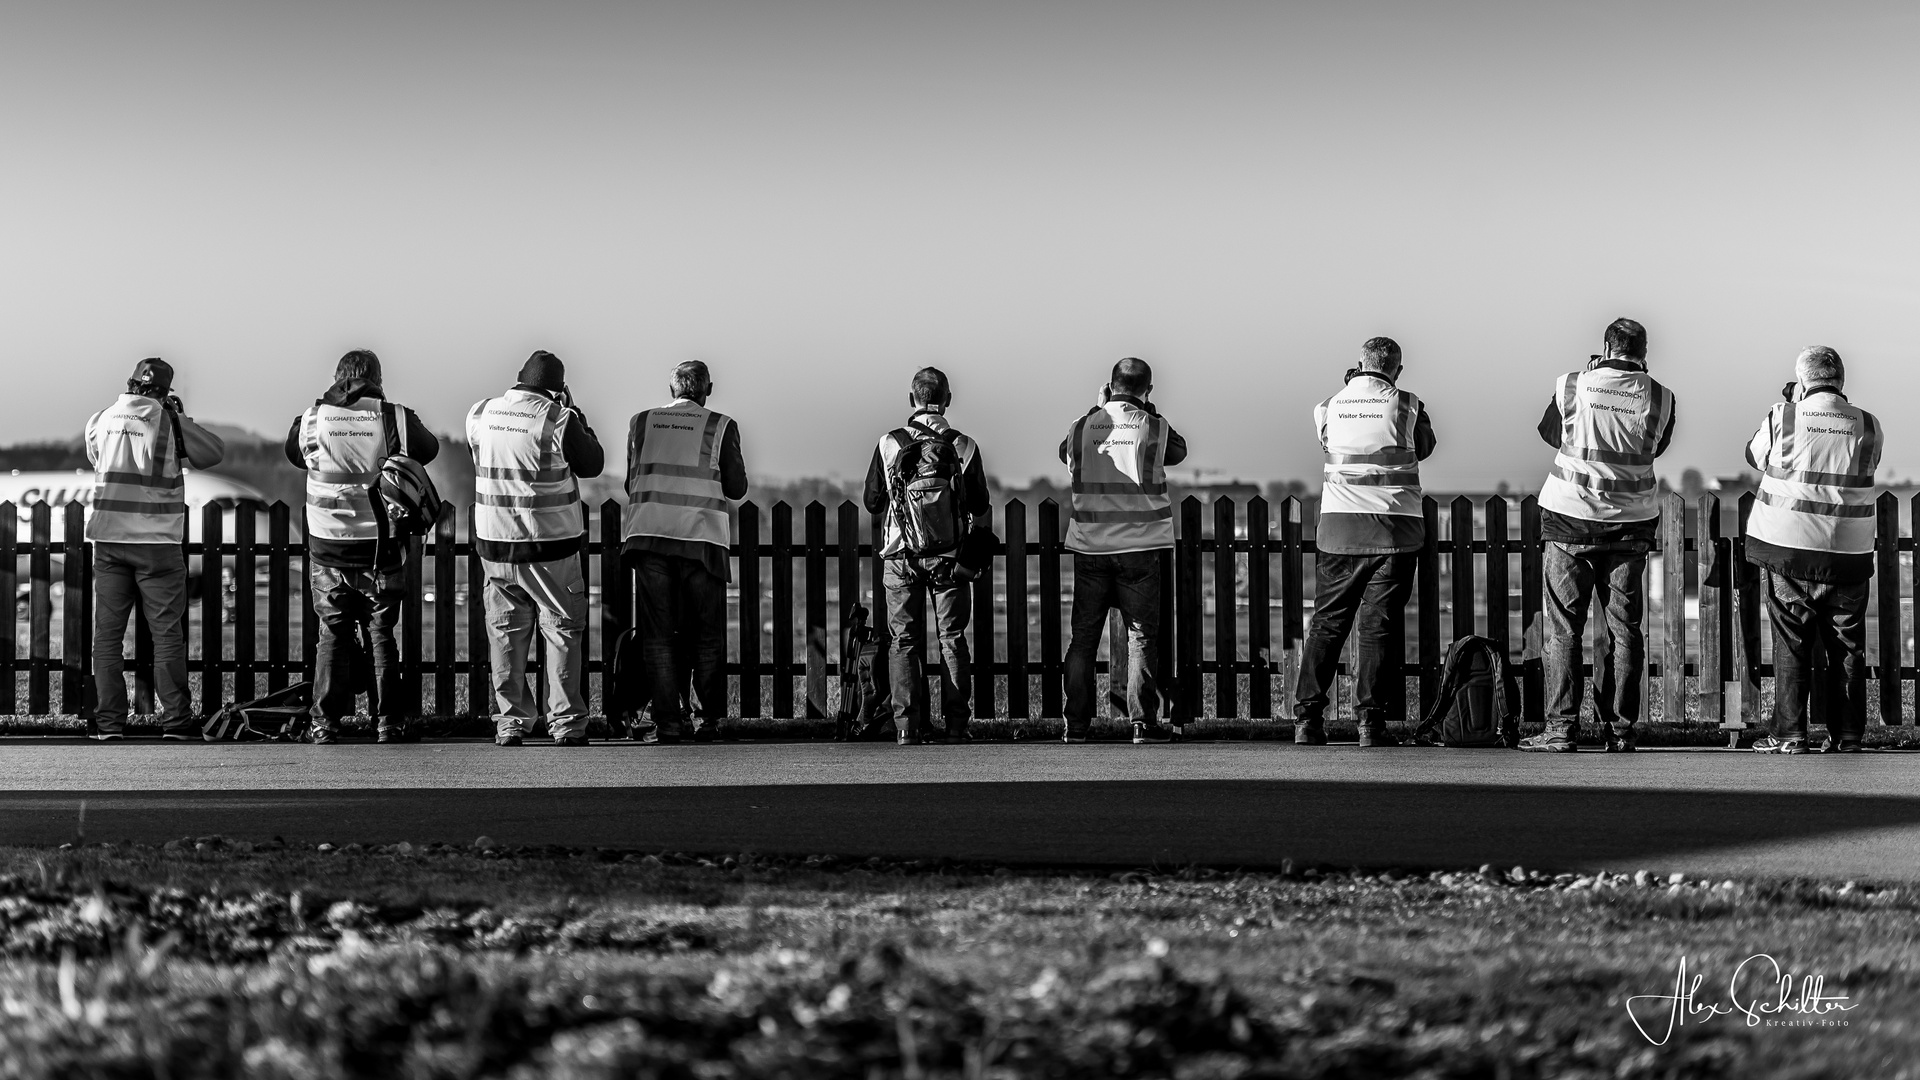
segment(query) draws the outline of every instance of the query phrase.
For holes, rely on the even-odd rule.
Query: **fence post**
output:
[[[739,532],[739,640],[740,672],[739,695],[741,716],[762,716],[761,676],[762,672],[762,626],[760,555],[760,509],[754,502],[743,502],[739,508],[738,528]]]
[[[1181,724],[1198,718],[1203,708],[1203,664],[1202,549],[1202,504],[1196,496],[1187,496],[1181,501],[1174,562],[1177,582],[1175,604],[1178,643],[1176,692],[1179,707],[1175,714]]]
[[[254,678],[256,613],[255,533],[259,504],[252,500],[239,500],[234,507],[235,534],[234,613],[235,701],[249,701],[258,696]]]
[[[1504,497],[1494,496],[1487,499],[1484,505],[1486,546],[1486,636],[1495,643],[1501,654],[1511,662],[1509,537],[1508,532],[1508,506]]]
[[[1670,491],[1662,498],[1661,533],[1662,538],[1663,610],[1663,641],[1662,664],[1663,712],[1668,723],[1684,723],[1686,719],[1686,684],[1685,669],[1687,621],[1685,603],[1686,538],[1687,510],[1685,501],[1679,493]]]
[[[973,679],[972,697],[973,703],[972,715],[976,717],[991,717],[999,715],[995,687],[995,618],[993,561],[990,557],[972,582],[972,638],[971,659]],[[987,517],[987,526],[991,528],[991,509]]]
[[[1028,539],[1025,507],[1022,501],[1015,499],[1008,502],[1004,510],[1007,555],[1006,564],[1008,683],[1008,716],[1025,719],[1031,717],[1028,625],[1029,613],[1027,582]]]
[[[61,713],[92,715],[85,703],[86,696],[85,685],[90,674],[88,659],[90,630],[85,603],[86,595],[85,583],[89,560],[84,531],[84,505],[70,501],[64,508],[63,538],[62,669]]]
[[[1527,722],[1544,722],[1544,684],[1543,655],[1545,645],[1542,612],[1543,555],[1540,512],[1536,495],[1527,495],[1520,502],[1522,665],[1523,716]]]
[[[1465,496],[1457,496],[1449,506],[1450,575],[1452,616],[1451,621],[1453,639],[1474,635],[1476,628],[1475,612],[1476,578],[1474,567],[1474,529],[1472,501]]]
[[[424,591],[424,538],[419,535],[407,538],[404,574],[405,588],[400,643],[403,673],[401,715],[409,717],[422,716],[424,701],[423,597]],[[236,634],[236,641],[246,634]],[[538,700],[545,700],[543,693]]]
[[[289,684],[290,622],[291,615],[289,587],[290,543],[290,508],[282,501],[275,501],[269,509],[268,564],[268,659],[267,688],[270,693],[283,689]],[[203,693],[206,685],[203,678]]]
[[[0,593],[4,593],[4,613],[0,613],[0,626],[4,626],[6,637],[5,651],[0,656],[0,714],[15,715],[17,708],[18,576],[17,551],[18,529],[18,506],[10,501],[0,501]]]
[[[224,542],[224,514],[218,505],[210,502],[202,506],[201,517],[199,600],[201,615],[201,709],[209,716],[226,702],[223,668],[226,600],[225,593],[225,558],[221,549]],[[235,637],[240,636],[237,623]]]
[[[1438,691],[1440,655],[1438,515],[1438,504],[1431,496],[1423,496],[1422,508],[1425,525],[1425,542],[1418,558],[1418,609],[1419,715],[1423,718],[1430,710]]]
[[[827,637],[826,570],[825,550],[826,534],[824,505],[814,499],[804,507],[804,555],[805,679],[806,719],[823,719],[828,715],[826,695]]]
[[[850,671],[854,659],[844,652],[845,633],[852,622],[852,611],[860,599],[859,509],[851,500],[843,500],[836,512],[836,539],[839,601],[839,634],[835,647],[838,652],[838,673],[844,679]]]
[[[34,715],[45,715],[51,712],[49,666],[51,662],[51,507],[43,501],[32,505],[30,512],[29,603],[30,666],[28,684],[29,712]]]
[[[1724,601],[1727,578],[1723,533],[1718,497],[1709,493],[1699,498],[1696,520],[1699,609],[1700,660],[1697,687],[1701,722],[1727,726],[1723,703],[1724,685],[1728,675],[1724,661],[1731,651],[1724,647],[1729,627],[1724,617],[1732,610]],[[1737,731],[1732,737],[1737,746]]]
[[[603,500],[599,510],[599,545],[597,566],[601,592],[600,671],[603,715],[616,716],[623,703],[636,710],[645,704],[641,702],[621,702],[616,699],[614,677],[620,641],[633,623],[631,576],[625,567],[622,546],[622,509],[616,499]],[[474,617],[476,599],[469,596],[468,618]]]
[[[1264,498],[1256,496],[1249,500],[1247,508],[1247,529],[1249,548],[1247,556],[1249,613],[1248,619],[1249,696],[1248,713],[1254,719],[1272,719],[1272,680],[1273,664],[1270,613],[1269,583],[1270,507]]]
[[[1747,492],[1738,500],[1737,531],[1730,553],[1730,576],[1734,589],[1738,649],[1735,662],[1735,679],[1740,718],[1743,726],[1750,728],[1758,723],[1760,707],[1759,698],[1761,671],[1759,593],[1759,575],[1757,570],[1745,561],[1744,546],[1755,494]]]
[[[1879,691],[1881,722],[1886,725],[1897,725],[1903,722],[1901,681],[1903,633],[1901,625],[1899,535],[1899,499],[1890,492],[1883,492],[1876,501],[1876,578],[1875,587],[1878,619]]]
[[[1214,528],[1213,595],[1215,606],[1215,717],[1223,719],[1238,717],[1239,709],[1237,680],[1238,666],[1237,615],[1238,578],[1234,547],[1237,529],[1236,505],[1226,496],[1220,496],[1214,502]]]
[[[1061,555],[1058,502],[1050,498],[1042,501],[1038,507],[1039,601],[1040,622],[1041,714],[1043,718],[1063,717],[1062,696]]]
[[[792,508],[786,501],[777,501],[772,509],[772,616],[774,628],[773,649],[774,676],[773,683],[773,716],[782,719],[793,718],[794,674]]]
[[[1288,496],[1281,503],[1282,556],[1281,567],[1282,644],[1281,657],[1281,717],[1290,720],[1295,719],[1295,697],[1305,625],[1304,608],[1304,576],[1303,503],[1298,497]]]
[[[468,552],[466,560],[467,580],[467,645],[468,649],[467,682],[468,715],[477,718],[487,718],[493,711],[490,671],[491,661],[486,622],[486,573],[478,551],[476,522],[477,504],[469,504],[464,515],[467,524]]]
[[[434,716],[449,717],[456,714],[457,617],[456,512],[450,504],[443,504],[441,513],[433,528],[434,592]],[[583,558],[590,533],[581,537]],[[584,634],[588,628],[583,625],[582,650],[589,648]],[[582,693],[584,697],[586,674],[582,664]]]

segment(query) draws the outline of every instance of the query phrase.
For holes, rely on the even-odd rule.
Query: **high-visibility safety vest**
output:
[[[1748,447],[1748,462],[1763,472],[1748,525],[1748,535],[1775,546],[1858,555],[1874,550],[1875,534],[1873,477],[1879,466],[1883,439],[1878,419],[1835,392],[1820,392],[1794,403],[1776,403]]]
[[[883,436],[877,444],[884,476],[891,477],[895,464],[906,447],[916,439],[937,438],[953,429],[943,414],[924,408],[915,412],[908,422],[908,426]],[[883,521],[882,558],[891,557],[906,552],[906,539],[896,519],[894,502],[890,497]],[[978,452],[977,444],[963,433],[953,432],[953,447],[963,475],[970,466]],[[964,500],[964,493],[956,491],[955,496]]]
[[[380,529],[371,500],[370,487],[377,480],[382,462],[392,452],[405,453],[406,423],[398,406],[389,408],[380,398],[364,397],[349,405],[318,403],[302,414],[301,443],[306,470],[306,520],[309,536],[332,540],[379,540]]]
[[[648,536],[712,543],[726,548],[730,539],[729,502],[724,493],[719,461],[720,448],[732,419],[688,400],[680,398],[666,406],[637,413],[631,422],[628,449],[628,504],[623,521],[623,539]]]
[[[1071,477],[1071,517],[1067,537],[1068,550],[1088,554],[1113,554],[1170,548],[1176,543],[1173,510],[1164,473],[1168,422],[1129,402],[1115,400],[1075,422],[1068,440],[1069,466]]]
[[[1654,462],[1659,441],[1673,415],[1674,395],[1644,371],[1598,366],[1562,376],[1556,383],[1555,392],[1562,420],[1561,445],[1538,499],[1539,507],[1573,518],[1602,521],[1638,521],[1656,518],[1659,512]]]
[[[1384,377],[1365,372],[1351,379],[1343,389],[1315,408],[1315,422],[1326,456],[1321,513],[1358,513],[1418,517],[1424,514],[1414,434],[1422,406],[1416,395],[1400,390]]]
[[[96,461],[95,482],[85,534],[89,540],[117,543],[179,544],[184,541],[186,508],[178,428],[161,402],[144,396],[121,394],[114,405],[90,418],[85,434]]]
[[[563,441],[574,414],[556,400],[531,390],[513,389],[503,395],[477,402],[467,417],[466,430],[476,469],[475,536],[489,541],[526,542],[572,539],[584,531],[577,480],[563,457]]]

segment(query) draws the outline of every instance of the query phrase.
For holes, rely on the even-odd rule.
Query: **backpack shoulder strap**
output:
[[[381,408],[387,452],[388,456],[406,453],[406,426],[403,414],[404,410],[390,402],[382,400]]]

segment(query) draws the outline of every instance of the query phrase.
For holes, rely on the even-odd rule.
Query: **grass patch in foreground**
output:
[[[1913,1076],[1920,1046],[1920,894],[1858,884],[1668,881],[1483,872],[1360,875],[1317,868],[1289,874],[1031,872],[926,863],[396,846],[376,851],[248,850],[211,840],[201,850],[95,846],[70,851],[0,850],[0,1075],[335,1076],[1512,1076]],[[1627,996],[1669,994],[1680,957],[1706,978],[1696,1003],[1725,1005],[1734,967],[1761,952],[1855,1006],[1814,1027],[1745,1026],[1740,1015],[1693,1019],[1656,1047],[1627,1018]],[[1666,1031],[1657,1002],[1641,1013],[1655,1037]]]

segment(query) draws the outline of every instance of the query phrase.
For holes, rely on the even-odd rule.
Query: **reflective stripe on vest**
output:
[[[1068,441],[1071,482],[1071,512],[1066,544],[1071,551],[1090,554],[1123,553],[1172,547],[1175,540],[1173,511],[1164,473],[1167,422],[1130,402],[1112,401],[1074,423]]]
[[[730,539],[729,511],[731,503],[724,495],[718,457],[730,418],[684,399],[635,415],[630,425],[628,482],[629,503],[623,518],[623,537],[648,536],[712,543],[726,548]]]
[[[536,392],[514,389],[503,395],[478,402],[470,411],[465,427],[476,470],[474,529],[480,539],[504,542],[532,542],[570,539],[584,532],[577,482],[565,461],[563,450],[566,428],[573,416],[558,402]]]
[[[1574,518],[1605,521],[1649,520],[1658,516],[1658,481],[1653,469],[1659,441],[1673,414],[1673,394],[1642,370],[1596,367],[1560,377],[1554,389],[1562,420],[1561,445],[1539,497],[1540,507]]]
[[[1748,534],[1774,546],[1859,555],[1873,550],[1875,536],[1873,475],[1878,466],[1882,434],[1877,419],[1835,393],[1817,393],[1797,403],[1777,403],[1766,421],[1772,437],[1764,460],[1754,462],[1763,473],[1748,525]]]
[[[1315,407],[1315,423],[1326,453],[1321,513],[1357,513],[1422,517],[1422,495],[1414,435],[1422,405],[1417,397],[1374,375],[1363,374],[1353,377],[1341,391]]]
[[[378,477],[381,462],[387,457],[388,439],[380,398],[363,398],[350,405],[315,404],[302,415],[301,442],[306,469],[306,524],[310,536],[333,540],[377,540],[379,531],[368,489]]]
[[[114,406],[94,416],[87,431],[97,465],[85,535],[90,540],[118,543],[183,543],[185,536],[184,478],[181,467],[181,452],[171,417],[157,400],[123,393]]]

